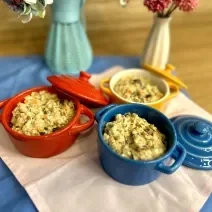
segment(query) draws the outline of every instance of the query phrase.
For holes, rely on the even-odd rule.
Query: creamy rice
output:
[[[160,132],[155,126],[149,123],[144,119],[139,117],[136,113],[127,113],[124,115],[119,114],[115,116],[115,120],[107,123],[104,132],[104,138],[107,143],[115,152],[124,157],[135,160],[146,160],[144,161],[156,159],[160,157],[166,153],[167,149],[167,144],[165,135]]]
[[[26,96],[23,103],[18,103],[17,107],[13,110],[12,114],[13,114],[10,125],[12,129],[19,133],[31,136],[35,136],[46,135],[56,131],[68,124],[73,118],[75,114],[75,110],[74,103],[71,101],[65,100],[61,101],[56,94],[53,94],[46,91],[42,91],[38,92],[32,92],[31,95]]]
[[[123,77],[115,84],[114,88],[115,92],[123,98],[127,100],[132,102],[145,103],[149,103],[157,101],[163,97],[164,95],[158,88],[157,86],[153,85],[151,81],[146,78],[142,77],[140,77],[134,76],[136,77],[130,76],[131,77],[126,76],[128,77]]]

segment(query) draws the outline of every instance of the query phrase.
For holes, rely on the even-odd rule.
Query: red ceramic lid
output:
[[[55,76],[50,76],[47,78],[50,83],[55,87],[58,89],[63,91],[78,99],[83,103],[97,107],[105,106],[106,105],[110,103],[108,101],[98,88],[94,87],[93,85],[89,83],[89,80],[91,76],[89,73],[81,71],[80,74],[79,78],[74,77],[65,75]]]

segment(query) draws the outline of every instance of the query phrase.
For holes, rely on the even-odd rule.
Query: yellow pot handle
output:
[[[172,76],[172,71],[176,68],[173,65],[169,64],[167,65],[165,70],[162,70],[151,66],[147,64],[145,64],[144,63],[143,68],[150,72],[158,75],[166,80],[176,84],[176,85],[185,89],[188,89],[187,85],[186,85],[177,77],[173,75]]]
[[[170,90],[170,95],[165,99],[168,100],[173,99],[175,97],[179,94],[179,86],[175,85],[175,84],[168,82],[168,83]]]
[[[173,65],[169,64],[167,64],[166,67],[165,71],[169,73],[170,74],[172,74],[172,71],[176,69]]]
[[[110,78],[105,78],[101,80],[100,83],[100,87],[101,91],[108,95],[108,96],[112,96],[112,93],[109,87],[105,86],[105,84],[110,82]]]

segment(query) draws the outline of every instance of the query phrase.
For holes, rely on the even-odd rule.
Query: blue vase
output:
[[[52,22],[50,30],[46,48],[45,57],[46,62],[49,67],[51,72],[55,74],[78,75],[81,70],[85,71],[91,66],[93,57],[91,48],[86,32],[85,20],[83,12],[83,6],[86,0],[54,0],[52,7]]]

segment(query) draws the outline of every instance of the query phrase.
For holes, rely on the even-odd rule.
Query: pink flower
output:
[[[173,0],[173,1],[179,8],[181,10],[185,12],[189,12],[195,10],[199,3],[199,0]]]
[[[162,12],[170,5],[171,1],[172,0],[144,0],[144,5],[151,11],[155,13],[156,12]]]

